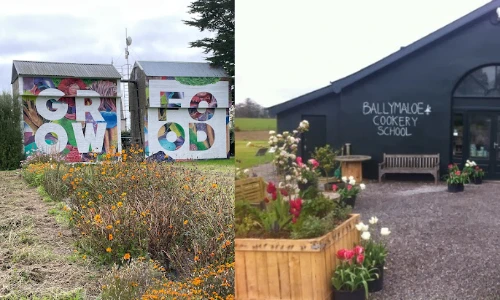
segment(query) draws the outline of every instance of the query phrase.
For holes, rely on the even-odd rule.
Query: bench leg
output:
[[[382,173],[381,175],[379,171],[379,177],[378,180],[379,178],[378,182],[381,183],[381,180],[383,175]]]

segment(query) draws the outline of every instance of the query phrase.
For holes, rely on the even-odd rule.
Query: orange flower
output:
[[[104,198],[103,197],[102,194],[99,194],[98,197],[100,199]]]
[[[185,220],[184,223],[184,225],[187,225],[188,224],[188,220]]]
[[[107,229],[111,229],[114,227],[111,225],[107,225],[106,229],[107,227]]]
[[[127,253],[122,257],[126,260],[129,260],[130,259],[130,255],[131,254]]]
[[[112,250],[109,246],[107,249],[106,247],[106,252],[111,253],[112,251]]]
[[[200,260],[199,256],[195,256],[194,259],[194,261],[199,261]]]
[[[120,224],[120,220],[116,220],[115,223],[115,224],[119,225],[117,224]]]
[[[212,188],[217,188],[217,184],[215,183],[213,183],[212,186]]]
[[[109,233],[108,238],[110,241],[113,240],[113,236],[114,235],[110,234]]]

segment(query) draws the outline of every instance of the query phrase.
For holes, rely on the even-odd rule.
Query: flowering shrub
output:
[[[232,170],[183,164],[168,164],[140,162],[142,154],[136,148],[128,152],[102,155],[99,163],[87,164],[29,164],[23,170],[24,177],[33,184],[47,186],[55,190],[65,191],[64,196],[54,198],[65,200],[66,204],[63,209],[71,216],[70,221],[78,238],[77,245],[82,253],[102,263],[122,265],[148,253],[165,267],[166,271],[181,277],[191,274],[193,269],[212,264],[231,263],[234,259],[233,241],[234,237],[234,176]]]
[[[356,291],[363,288],[365,291],[366,297],[368,297],[368,282],[373,280],[373,275],[376,269],[365,267],[364,262],[365,259],[364,248],[360,246],[357,246],[352,249],[340,249],[337,253],[337,257],[340,261],[340,263],[335,270],[331,281],[334,288],[339,291]]]
[[[469,182],[469,179],[470,173],[467,172],[467,170],[461,171],[459,169],[457,165],[458,164],[450,164],[449,163],[448,168],[449,173],[445,177],[448,184],[463,184]]]
[[[370,225],[366,225],[362,222],[355,225],[356,229],[361,232],[362,245],[365,249],[365,266],[369,268],[379,268],[384,266],[386,260],[387,252],[387,247],[385,239],[390,233],[389,229],[385,227],[380,228],[380,224],[377,217],[372,217],[369,221]]]
[[[250,177],[250,169],[246,169],[242,170],[240,168],[236,168],[235,177],[236,181],[237,180],[245,179]]]
[[[23,161],[21,163],[21,167],[24,168],[31,164],[50,163],[56,164],[60,162],[65,162],[65,157],[62,153],[58,153],[56,152],[47,154],[38,149],[30,152],[28,157]]]

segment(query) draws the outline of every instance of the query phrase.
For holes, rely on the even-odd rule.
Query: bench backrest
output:
[[[235,200],[245,200],[249,201],[253,203],[258,203],[262,201],[266,196],[266,184],[262,177],[253,177],[245,179],[235,181]]]
[[[386,167],[391,168],[423,168],[421,169],[430,168],[434,168],[439,166],[439,154],[384,154],[384,160]]]

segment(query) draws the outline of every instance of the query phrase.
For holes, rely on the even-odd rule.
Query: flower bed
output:
[[[320,238],[295,240],[285,239],[235,239],[235,274],[236,298],[241,300],[252,299],[301,299],[322,300],[331,299],[332,290],[330,280],[330,276],[340,262],[336,257],[336,253],[340,248],[352,247],[360,242],[359,234],[355,226],[359,221],[359,215],[353,214],[350,218],[330,232]]]

